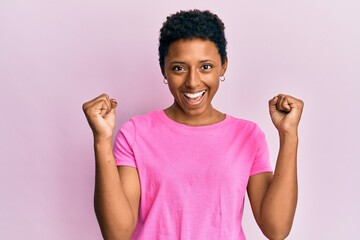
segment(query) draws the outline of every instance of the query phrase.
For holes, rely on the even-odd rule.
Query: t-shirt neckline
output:
[[[179,123],[175,121],[170,118],[165,114],[164,110],[158,110],[158,114],[162,121],[172,127],[184,130],[211,130],[221,128],[225,126],[230,121],[231,117],[230,115],[226,114],[225,113],[225,118],[221,121],[213,124],[200,126],[190,126],[185,124]]]

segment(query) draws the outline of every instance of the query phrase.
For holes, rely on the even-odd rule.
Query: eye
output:
[[[208,70],[209,70],[213,67],[211,65],[207,64],[206,64],[202,66],[201,69]]]
[[[177,65],[173,67],[172,70],[175,71],[184,71],[185,69],[183,66]]]

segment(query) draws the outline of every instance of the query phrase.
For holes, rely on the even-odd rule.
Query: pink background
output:
[[[94,163],[92,149],[92,135],[81,109],[82,103],[104,92],[118,99],[118,127],[131,116],[167,106],[173,102],[159,70],[157,55],[158,32],[167,15],[181,9],[201,8],[213,10],[225,21],[230,65],[214,104],[221,111],[258,122],[266,133],[274,164],[278,146],[277,134],[268,116],[267,100],[279,92],[291,94],[305,100],[305,109],[300,129],[299,168],[299,200],[297,213],[290,239],[355,239],[358,234],[360,207],[359,140],[360,106],[360,1],[307,0],[301,1],[184,1],[96,1],[64,0],[60,1],[30,0],[0,0],[0,101],[1,105],[0,130],[0,239],[100,239],[101,235],[93,212],[92,201],[94,178]],[[248,239],[265,239],[256,226],[246,198],[247,206],[243,223]]]

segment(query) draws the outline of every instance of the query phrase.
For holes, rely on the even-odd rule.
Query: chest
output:
[[[144,184],[158,188],[164,186],[168,189],[181,189],[185,191],[201,191],[205,188],[210,190],[213,188],[217,188],[231,185],[234,189],[242,189],[246,188],[248,179],[256,149],[253,141],[251,137],[243,138],[225,132],[220,131],[211,133],[202,133],[184,135],[176,134],[169,134],[160,138],[153,136],[144,136],[137,139],[137,151],[135,148],[135,155],[138,166],[139,175]]]

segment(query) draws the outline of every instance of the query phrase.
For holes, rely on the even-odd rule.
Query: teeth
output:
[[[193,98],[191,99],[196,98],[197,98],[201,96],[205,93],[205,90],[202,91],[194,94],[188,93],[184,93],[185,96],[189,98]]]

